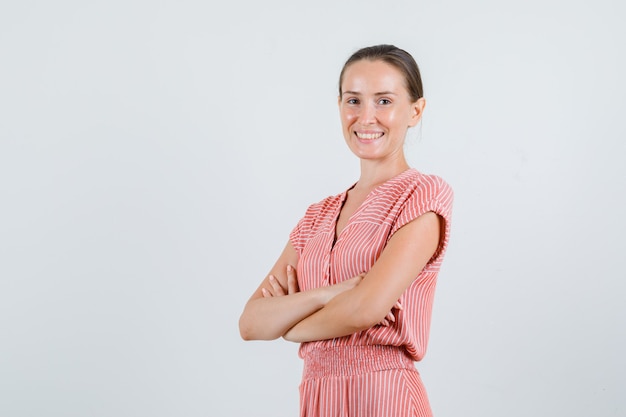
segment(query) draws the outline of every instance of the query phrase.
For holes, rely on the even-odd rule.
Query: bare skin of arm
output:
[[[331,299],[322,307],[300,320],[283,335],[284,339],[296,342],[303,342],[321,340],[349,335],[369,328],[382,321],[403,293],[418,275],[436,251],[440,240],[442,221],[438,215],[432,212],[428,212],[407,224],[394,233],[377,261],[359,284],[350,289],[340,293]],[[285,299],[291,297],[274,297],[271,299]]]
[[[283,336],[287,330],[291,328],[297,323],[322,308],[334,297],[340,293],[351,289],[361,281],[362,277],[358,276],[336,285],[318,288],[307,291],[299,292],[294,267],[297,263],[298,257],[296,250],[288,243],[267,277],[262,282],[247,302],[239,321],[240,336],[245,340],[272,340]]]

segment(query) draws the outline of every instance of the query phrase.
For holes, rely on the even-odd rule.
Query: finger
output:
[[[356,276],[354,277],[349,279],[345,281],[344,281],[348,287],[349,288],[353,288],[357,286],[361,281],[361,276]]]
[[[272,297],[272,295],[266,288],[262,288],[262,290],[261,288],[262,294],[264,298],[268,298]]]
[[[270,284],[271,285],[273,290],[272,292],[274,296],[278,296],[285,295],[285,293],[283,288],[278,281],[272,274],[269,278]]]
[[[295,269],[290,265],[288,265],[287,268],[288,290],[288,294],[293,294],[297,292],[298,292],[298,286]]]
[[[395,318],[394,314],[391,311],[387,314],[386,319],[390,322],[395,322]]]
[[[386,327],[390,326],[389,325],[389,321],[388,323],[387,319],[383,319],[380,323],[382,325]]]
[[[363,278],[365,275],[366,274],[362,274],[355,276],[346,281],[349,281],[354,282],[355,285],[359,283]]]
[[[395,308],[399,310],[403,310],[403,308],[402,304],[399,300],[395,303],[393,308]]]

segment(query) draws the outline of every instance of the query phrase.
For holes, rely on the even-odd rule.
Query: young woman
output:
[[[360,178],[344,192],[311,205],[291,233],[286,246],[272,269],[246,304],[238,325],[244,340],[282,338],[301,343],[299,354],[304,360],[303,380],[300,386],[300,415],[309,417],[366,416],[432,416],[428,400],[414,362],[422,359],[427,345],[435,283],[449,238],[453,194],[448,184],[437,176],[423,174],[407,165],[403,149],[407,129],[420,122],[425,106],[418,67],[410,53],[391,45],[378,45],[357,50],[346,62],[339,78],[339,108],[344,136],[349,149],[360,159]]]

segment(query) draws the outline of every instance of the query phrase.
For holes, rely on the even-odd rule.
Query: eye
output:
[[[346,100],[346,103],[349,104],[354,105],[359,103],[358,99],[354,98],[350,98]]]
[[[385,98],[381,98],[380,100],[379,98],[378,104],[385,105],[391,104],[391,100]]]

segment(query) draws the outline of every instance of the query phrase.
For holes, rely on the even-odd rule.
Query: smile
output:
[[[360,139],[368,140],[372,140],[377,139],[383,136],[384,134],[383,132],[369,133],[363,133],[355,132],[356,136]]]

